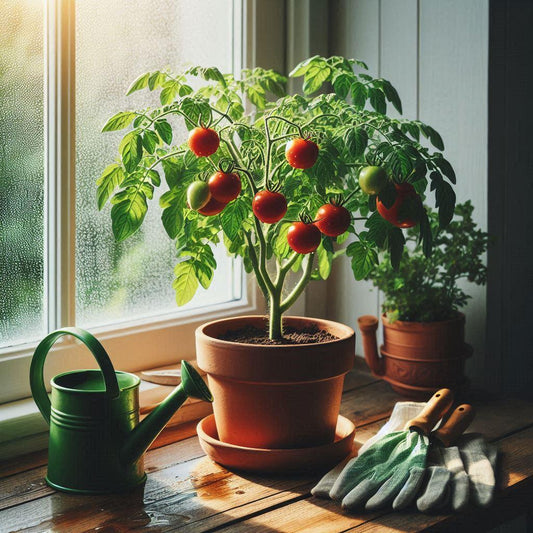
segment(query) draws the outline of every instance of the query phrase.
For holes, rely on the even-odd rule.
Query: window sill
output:
[[[17,401],[0,405],[0,461],[26,454],[46,449],[48,444],[48,427],[32,398],[27,398]],[[182,439],[194,434],[196,421],[212,412],[212,404],[195,399],[187,399],[181,408],[176,412],[167,425],[164,432],[158,439],[157,445],[162,445]],[[163,400],[170,394],[176,385],[165,385],[153,383],[142,379],[139,392],[140,410],[141,420],[145,417]],[[153,370],[164,370],[177,367],[173,365],[155,369]]]

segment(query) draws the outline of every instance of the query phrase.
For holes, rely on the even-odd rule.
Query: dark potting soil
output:
[[[284,327],[283,339],[275,340],[269,339],[267,331],[250,325],[236,330],[230,330],[219,337],[220,339],[234,342],[260,345],[307,344],[329,342],[339,338],[324,330],[320,330],[315,326],[297,330],[291,326]]]

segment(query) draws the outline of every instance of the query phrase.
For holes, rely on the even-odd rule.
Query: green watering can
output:
[[[146,478],[143,461],[144,453],[173,415],[189,396],[211,402],[211,393],[202,379],[192,366],[185,361],[181,363],[181,384],[153,411],[139,424],[139,378],[131,373],[115,371],[107,353],[98,340],[88,332],[74,327],[66,327],[53,332],[43,339],[35,350],[30,369],[30,383],[33,397],[40,411],[50,427],[48,470],[46,480],[49,485],[59,490],[74,493],[92,494],[124,491],[143,483]],[[59,374],[51,380],[52,391],[50,400],[45,388],[43,373],[44,362],[48,352],[57,339],[65,335],[73,335],[87,346],[98,362],[100,370],[78,370]]]

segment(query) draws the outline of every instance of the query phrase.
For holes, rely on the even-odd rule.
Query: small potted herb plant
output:
[[[364,356],[373,373],[386,379],[398,393],[413,397],[427,397],[440,387],[459,387],[464,384],[464,362],[472,353],[472,347],[465,343],[464,326],[466,317],[458,310],[466,305],[469,298],[460,284],[460,279],[479,285],[486,284],[487,271],[483,261],[483,256],[487,250],[488,234],[479,229],[472,218],[473,206],[469,201],[456,206],[454,220],[444,228],[439,225],[437,213],[429,212],[429,219],[433,234],[433,251],[431,257],[426,257],[415,233],[409,229],[407,239],[412,248],[410,253],[403,253],[398,270],[392,269],[386,253],[384,259],[369,276],[375,286],[385,294],[382,317],[384,336],[384,341],[379,358],[376,340],[377,318],[369,315],[359,318],[359,324],[363,337]]]
[[[387,102],[401,112],[399,95],[388,81],[368,76],[365,63],[336,56],[328,58],[315,56],[299,64],[289,76],[303,77],[303,94],[287,95],[285,76],[260,68],[243,71],[239,77],[212,68],[194,67],[180,74],[158,71],[142,74],[128,91],[147,90],[159,92],[159,104],[151,109],[121,111],[109,119],[103,131],[128,129],[119,146],[119,158],[105,169],[98,181],[98,202],[100,209],[110,199],[113,234],[120,242],[140,229],[155,188],[164,183],[167,189],[159,199],[163,227],[176,244],[175,290],[178,306],[190,300],[200,286],[207,290],[217,267],[211,246],[222,242],[230,255],[241,257],[246,271],[253,274],[269,306],[268,317],[256,316],[219,320],[197,330],[197,356],[199,367],[206,371],[213,394],[217,430],[222,441],[245,446],[283,448],[320,445],[334,440],[344,376],[353,365],[355,332],[347,326],[324,320],[284,316],[311,281],[328,278],[334,259],[348,255],[356,279],[364,279],[377,266],[379,249],[388,249],[393,263],[398,264],[405,242],[402,228],[414,227],[429,255],[432,235],[421,197],[430,184],[444,226],[451,218],[455,202],[453,169],[440,152],[444,145],[436,130],[421,122],[387,117]],[[289,271],[299,274],[299,280],[289,287]],[[189,130],[188,139],[177,127],[180,122]]]

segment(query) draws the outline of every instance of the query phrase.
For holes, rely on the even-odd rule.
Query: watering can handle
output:
[[[65,335],[71,335],[82,341],[92,353],[98,363],[103,375],[106,388],[106,394],[113,399],[119,396],[120,392],[114,368],[105,349],[97,339],[90,333],[82,329],[74,327],[66,327],[57,330],[49,334],[40,342],[35,351],[32,360],[30,368],[30,384],[33,397],[41,413],[48,424],[50,423],[51,403],[45,386],[43,372],[45,360],[52,345],[61,337]]]

